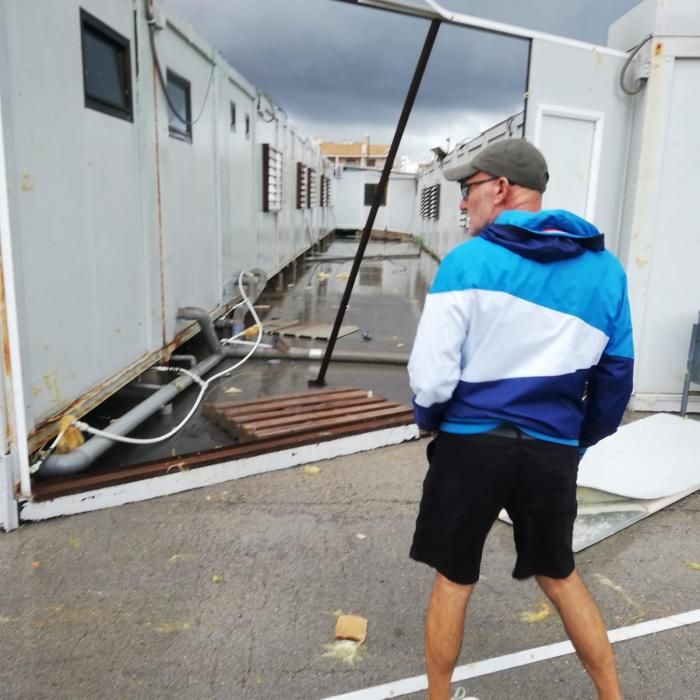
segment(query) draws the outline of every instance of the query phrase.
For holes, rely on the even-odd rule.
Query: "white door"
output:
[[[629,139],[631,100],[619,88],[618,79],[625,57],[621,52],[601,47],[591,47],[536,38],[532,40],[526,109],[525,136],[542,150],[549,164],[550,181],[542,202],[545,208],[567,209],[591,221],[606,235],[606,247],[617,254],[620,238],[620,224]]]

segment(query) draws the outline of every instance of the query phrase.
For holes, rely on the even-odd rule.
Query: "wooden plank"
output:
[[[363,398],[367,398],[371,392],[360,389],[347,390],[319,395],[315,394],[311,395],[299,395],[295,398],[282,399],[279,401],[269,401],[237,403],[233,402],[207,404],[212,409],[232,415],[257,410],[271,410],[274,408],[280,408],[293,407],[303,405],[313,405],[322,402],[350,399]]]
[[[265,403],[276,403],[287,400],[305,399],[315,396],[324,396],[330,393],[357,392],[362,392],[367,393],[367,390],[347,386],[345,387],[329,387],[301,393],[287,394],[276,396],[270,396],[260,397],[254,400],[242,402],[237,400],[225,400],[207,404],[217,409],[231,407],[238,407],[252,405],[261,405]]]
[[[288,406],[277,408],[272,406],[258,410],[251,408],[247,411],[233,411],[226,409],[218,415],[228,420],[234,420],[239,423],[251,422],[260,419],[288,416],[305,413],[314,410],[318,412],[363,405],[369,405],[385,403],[384,399],[380,397],[370,397],[365,396],[353,399],[329,401],[314,405]]]
[[[251,433],[256,439],[267,438],[282,435],[289,435],[327,428],[331,428],[362,420],[368,420],[385,416],[400,415],[408,416],[412,419],[412,414],[411,410],[401,406],[378,410],[356,415],[332,418],[324,420],[318,420],[312,423],[257,430]]]
[[[388,416],[366,420],[325,430],[314,431],[297,435],[280,437],[183,455],[163,460],[156,460],[95,474],[80,474],[63,477],[58,477],[36,483],[32,485],[33,501],[41,502],[67,495],[82,493],[109,486],[146,479],[168,474],[180,469],[194,469],[234,459],[283,450],[301,445],[317,443],[338,438],[413,423],[413,418],[408,408],[407,415]]]
[[[262,417],[256,420],[244,421],[237,419],[236,423],[248,432],[252,431],[256,432],[269,427],[300,424],[342,416],[347,416],[364,413],[375,409],[392,408],[399,408],[406,410],[405,406],[380,399],[369,405],[363,404],[352,407],[345,407],[328,410],[318,410],[308,411],[304,413],[271,417]]]

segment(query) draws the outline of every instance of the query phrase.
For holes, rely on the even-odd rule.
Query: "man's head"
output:
[[[494,143],[481,150],[469,163],[446,170],[445,175],[448,180],[458,180],[462,188],[461,210],[468,214],[469,223],[468,232],[474,237],[486,226],[493,222],[502,211],[512,209],[538,211],[541,207],[541,195],[545,190],[549,176],[546,162],[540,151],[524,139],[506,139]]]

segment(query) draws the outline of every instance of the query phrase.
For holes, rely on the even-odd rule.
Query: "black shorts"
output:
[[[517,557],[512,576],[518,580],[537,575],[565,579],[574,569],[572,546],[573,526],[577,511],[576,482],[579,458],[577,448],[539,440],[488,434],[460,435],[441,432],[428,446],[429,467],[423,486],[423,492],[410,557],[433,567],[451,581],[470,585],[478,580],[483,547],[488,533],[503,507],[512,520]]]

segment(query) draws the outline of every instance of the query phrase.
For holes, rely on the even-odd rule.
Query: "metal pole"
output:
[[[441,21],[435,18],[431,23],[410,85],[381,177],[375,192],[374,198],[345,289],[317,378],[308,382],[312,385],[325,386],[325,376],[335,345],[338,335],[373,226],[380,203],[383,199],[396,155],[433,47]]]

